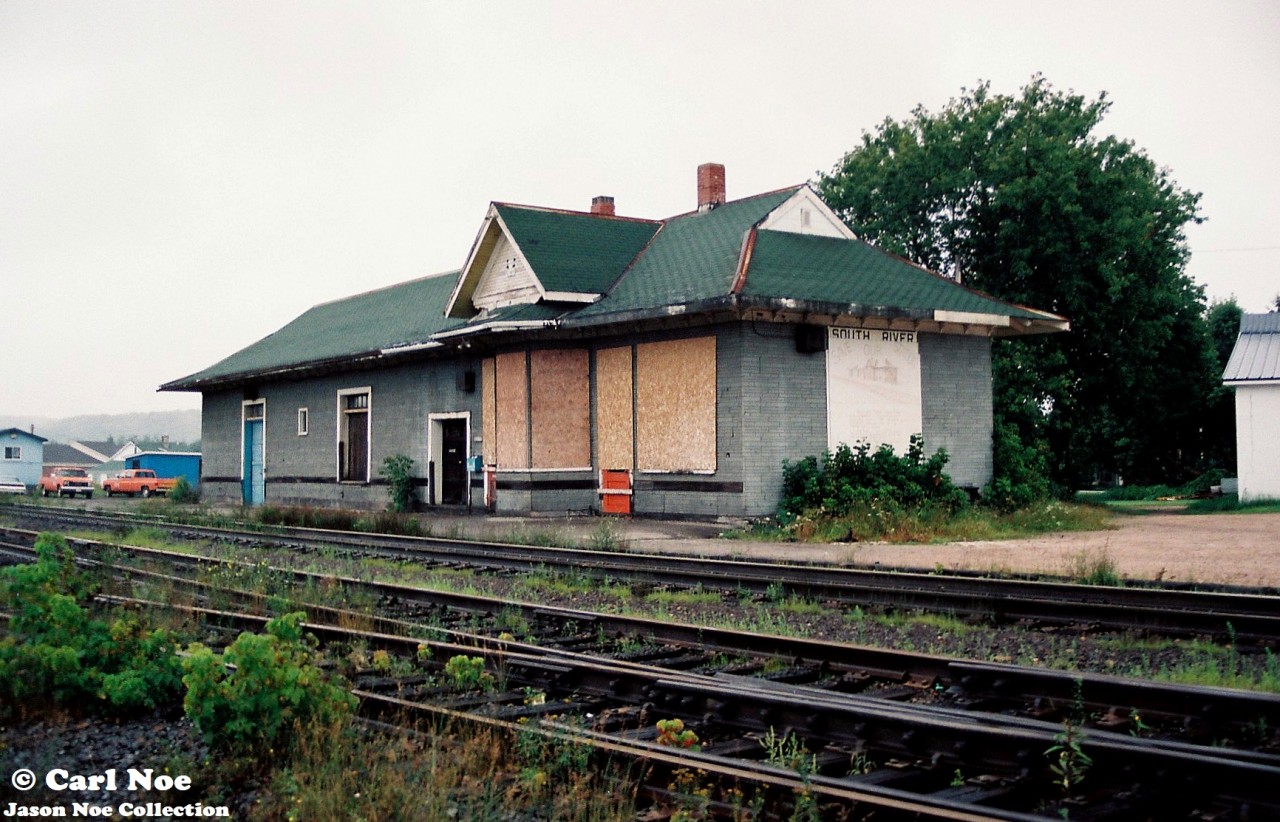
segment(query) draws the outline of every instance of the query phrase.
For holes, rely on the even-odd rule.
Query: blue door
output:
[[[244,444],[242,490],[244,505],[261,505],[264,501],[264,458],[263,425],[262,419],[252,419],[244,421]]]

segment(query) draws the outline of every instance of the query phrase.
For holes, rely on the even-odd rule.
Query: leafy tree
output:
[[[1209,396],[1205,427],[1205,442],[1206,462],[1209,467],[1220,467],[1234,477],[1236,462],[1236,437],[1234,392],[1219,381]],[[1243,311],[1234,298],[1211,304],[1206,314],[1206,322],[1213,349],[1217,372],[1220,377],[1226,367],[1238,336]]]
[[[935,114],[919,106],[902,122],[887,119],[817,182],[824,197],[862,238],[1000,298],[1060,314],[1072,322],[1071,332],[996,344],[994,359],[996,424],[1011,426],[1022,447],[1048,456],[1053,478],[1069,487],[1114,471],[1134,480],[1192,471],[1206,399],[1215,384],[1212,353],[1203,320],[1203,292],[1186,274],[1185,225],[1200,221],[1198,194],[1186,192],[1132,142],[1095,133],[1110,104],[1103,93],[1095,100],[1055,90],[1038,75],[1016,97],[992,93],[988,82],[966,91]]]

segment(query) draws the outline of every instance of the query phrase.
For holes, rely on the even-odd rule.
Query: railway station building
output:
[[[697,209],[674,217],[655,220],[618,216],[611,197],[596,197],[588,212],[491,203],[461,269],[318,305],[276,332],[198,373],[167,383],[160,389],[202,393],[203,495],[212,500],[380,509],[389,501],[382,460],[400,453],[411,458],[419,505],[471,506],[512,513],[584,511],[710,517],[771,515],[779,501],[783,463],[861,440],[905,449],[912,434],[922,434],[927,453],[946,448],[952,480],[977,489],[990,480],[992,423],[991,346],[996,338],[1063,331],[1064,318],[981,294],[858,240],[812,188],[802,185],[728,201],[723,165],[707,164],[698,168]]]

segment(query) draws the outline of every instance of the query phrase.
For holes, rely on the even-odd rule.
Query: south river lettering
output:
[[[831,334],[836,339],[861,340],[870,341],[877,338],[887,342],[914,342],[915,332],[905,331],[874,331],[865,329],[847,328],[831,328]]]

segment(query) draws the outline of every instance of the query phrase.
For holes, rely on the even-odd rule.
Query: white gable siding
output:
[[[485,310],[515,304],[536,302],[542,293],[535,277],[513,244],[504,234],[497,239],[487,264],[477,284],[472,301],[476,309]]]
[[[760,225],[760,229],[838,238],[852,238],[852,233],[810,189],[803,188],[772,212]]]
[[[1280,383],[1252,385],[1236,385],[1235,392],[1237,435],[1237,460],[1239,483],[1239,499],[1243,502],[1265,499],[1280,499],[1280,433],[1275,424],[1280,418]]]

